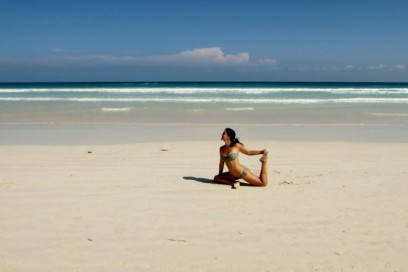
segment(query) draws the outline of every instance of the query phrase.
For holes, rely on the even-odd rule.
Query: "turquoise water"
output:
[[[185,122],[192,122],[196,119],[203,122],[230,120],[228,116],[239,115],[238,121],[248,118],[248,122],[262,119],[261,122],[280,123],[278,114],[284,124],[297,115],[299,120],[302,116],[316,119],[328,117],[321,122],[337,121],[342,122],[364,119],[363,112],[368,119],[391,119],[395,122],[405,123],[408,115],[408,83],[284,83],[188,82],[154,83],[46,83],[0,84],[0,123],[49,122],[112,122]],[[270,120],[265,117],[273,114],[275,116]]]

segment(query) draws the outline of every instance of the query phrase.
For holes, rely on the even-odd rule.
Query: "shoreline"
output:
[[[94,124],[0,124],[0,146],[13,145],[85,145],[124,144],[158,142],[201,141],[211,141],[218,140],[223,129],[229,126],[235,130],[242,141],[316,141],[373,142],[385,142],[408,143],[408,125],[382,124],[291,124],[194,124],[180,123],[166,124],[162,123],[142,124],[120,124],[116,123],[108,124]]]
[[[95,105],[84,107],[62,105],[58,106],[38,105],[37,107],[22,105],[16,107],[9,105],[0,108],[0,124],[75,124],[79,123],[86,124],[137,124],[160,123],[186,123],[215,124],[219,123],[242,124],[300,124],[383,124],[408,125],[408,106],[403,104],[387,105],[363,105],[273,105],[266,107],[250,105],[233,105],[223,108],[216,107],[202,108],[202,104],[196,106],[181,104],[148,107],[132,107],[124,105],[120,106],[116,105],[109,108]]]

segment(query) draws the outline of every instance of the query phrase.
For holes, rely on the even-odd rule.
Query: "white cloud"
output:
[[[406,69],[406,66],[402,64],[397,64],[399,65],[395,65],[393,68],[396,70],[400,70],[401,71]]]
[[[60,53],[67,52],[67,50],[66,49],[58,48],[52,48],[51,51],[53,52]]]
[[[381,64],[377,65],[372,65],[367,68],[370,70],[382,70],[388,67],[388,66],[384,64]]]
[[[320,69],[323,71],[334,71],[338,72],[345,71],[350,71],[355,69],[355,66],[350,64],[343,66],[325,66]]]
[[[320,68],[321,71],[328,72],[332,72],[353,71],[384,71],[388,72],[393,71],[402,71],[406,70],[406,66],[402,64],[394,65],[380,64],[376,65],[372,65],[364,67],[365,66],[357,66],[350,64],[343,66],[324,66]]]
[[[261,65],[273,66],[277,66],[278,64],[278,63],[275,59],[267,58],[263,58],[265,59],[260,59],[259,62]]]
[[[51,48],[51,51],[55,53],[73,53],[74,51],[62,48]]]
[[[367,68],[368,70],[387,71],[405,71],[406,69],[406,65],[402,64],[392,65],[381,64],[377,65],[372,65]]]
[[[225,54],[221,48],[214,47],[212,48],[201,48],[183,51],[179,53],[170,55],[147,56],[143,57],[129,56],[96,55],[91,55],[83,56],[77,55],[49,56],[39,58],[25,59],[0,58],[0,61],[18,62],[22,62],[34,64],[49,64],[68,63],[72,64],[76,63],[82,65],[86,64],[91,65],[95,63],[99,64],[136,65],[193,65],[197,66],[204,65],[210,65],[214,66],[221,65],[245,65],[250,63],[248,53],[244,52],[236,54]],[[61,48],[52,48],[51,51],[58,53],[75,53],[73,51]]]
[[[144,58],[146,60],[153,60],[157,62],[185,63],[208,64],[249,64],[249,54],[245,52],[240,53],[235,55],[225,55],[222,48],[216,47],[211,48],[201,48],[190,50],[184,51],[180,53],[172,55],[153,56]]]

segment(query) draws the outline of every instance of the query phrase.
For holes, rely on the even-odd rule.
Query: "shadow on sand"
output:
[[[214,180],[213,179],[201,178],[189,176],[184,176],[183,179],[186,180],[198,182],[207,184],[222,185],[224,184],[214,182]],[[240,186],[250,186],[250,185],[246,183],[240,182]]]
[[[196,181],[197,182],[209,184],[218,184],[216,183],[215,183],[213,179],[201,178],[189,176],[184,176],[183,179],[186,180]]]

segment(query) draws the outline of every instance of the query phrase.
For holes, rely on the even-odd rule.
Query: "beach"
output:
[[[408,129],[407,84],[235,83],[83,84],[3,84],[0,91],[0,271],[275,271],[408,271],[408,204],[406,200],[408,167]],[[268,167],[269,185],[263,188],[247,186],[243,181],[238,191],[226,185],[214,184],[213,177],[218,173],[220,138],[225,127],[231,127],[249,150],[269,149]],[[240,162],[256,174],[260,171],[259,157],[240,154]]]
[[[213,184],[212,178],[218,171],[218,147],[223,143],[219,140],[223,125],[208,125],[176,124],[146,125],[1,125],[2,137],[0,148],[0,271],[272,271],[406,271],[408,267],[405,256],[408,252],[408,205],[406,199],[408,146],[405,136],[406,126],[361,126],[254,126],[241,124],[234,127],[246,146],[251,149],[267,148],[270,152],[268,164],[269,184],[266,188],[243,186],[237,191],[226,185]],[[253,171],[259,173],[259,156],[249,157],[241,155],[240,161]],[[100,137],[110,131],[110,137]]]

